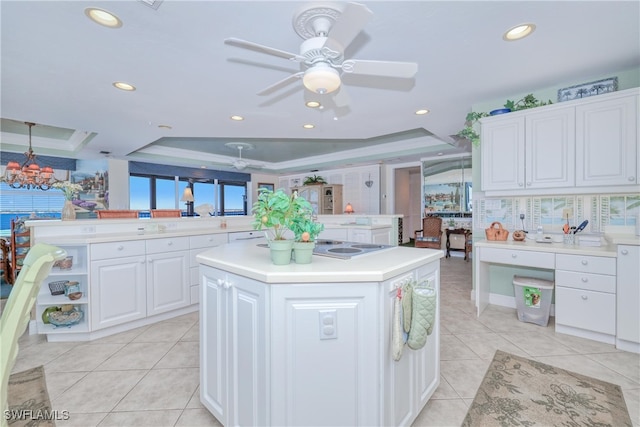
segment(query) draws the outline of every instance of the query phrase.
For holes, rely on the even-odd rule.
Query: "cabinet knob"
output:
[[[170,246],[174,244],[172,243],[174,242],[170,241],[167,243],[169,247]]]
[[[218,286],[223,286],[224,284],[224,280],[222,279],[217,279],[217,282]]]
[[[587,283],[588,282],[588,278],[584,277],[582,277],[581,280],[583,283]]]
[[[588,298],[588,296],[587,295],[583,295],[581,296],[582,300],[587,300]]]
[[[524,183],[520,182],[517,184],[521,187],[524,185],[522,184]]]
[[[516,255],[515,253],[511,255],[513,257],[511,258],[516,258],[517,257],[517,253]]]
[[[153,259],[152,258],[148,258],[147,262],[150,263],[154,262],[153,261]]]
[[[628,250],[624,249],[622,251],[621,249],[621,253],[622,255],[626,255],[628,254]]]
[[[583,265],[587,265],[588,263],[588,261],[586,260],[582,260],[581,263]]]
[[[226,289],[228,289],[233,286],[232,285],[230,282],[226,281],[225,281],[223,285],[223,287]]]
[[[526,184],[527,186],[531,186],[531,182],[527,182]]]
[[[213,241],[213,237],[211,236],[207,238],[209,239],[208,240],[209,242]]]
[[[635,181],[635,177],[634,176],[630,176],[629,178],[628,176],[628,181],[632,182]]]
[[[118,252],[119,251],[120,251],[124,249],[124,246],[120,245],[117,247]]]

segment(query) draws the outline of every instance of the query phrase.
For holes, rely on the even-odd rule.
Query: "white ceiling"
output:
[[[35,153],[80,158],[98,158],[104,150],[114,157],[231,170],[229,164],[238,153],[224,145],[229,142],[251,142],[256,148],[242,153],[250,162],[262,164],[264,172],[292,172],[380,162],[403,162],[442,152],[469,150],[449,137],[462,128],[466,113],[477,103],[572,82],[582,83],[596,76],[640,66],[640,1],[364,1],[374,17],[346,51],[345,58],[418,62],[418,72],[414,80],[343,76],[343,89],[351,100],[347,110],[331,108],[332,94],[320,100],[328,107],[320,111],[303,106],[309,95],[299,80],[264,97],[255,93],[301,69],[298,63],[224,44],[224,38],[236,37],[297,54],[302,40],[292,28],[292,15],[310,2],[278,1],[162,1],[156,11],[141,1],[4,1],[0,2],[1,24],[2,150],[23,152],[27,142],[25,121],[34,121],[33,142]],[[85,7],[101,7],[117,15],[124,23],[120,29],[111,29],[95,24],[84,15]],[[529,38],[516,42],[502,41],[504,30],[524,22],[536,23],[537,29]],[[134,93],[113,89],[113,81],[125,81],[138,87]],[[247,118],[239,123],[228,119],[234,113]],[[423,117],[413,113],[421,107],[432,111]],[[315,130],[302,129],[303,123],[315,123]],[[172,129],[161,129],[157,125],[170,125]]]

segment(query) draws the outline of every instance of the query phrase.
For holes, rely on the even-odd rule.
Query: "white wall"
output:
[[[129,175],[128,160],[108,159],[109,183],[109,210],[120,209],[129,209]]]

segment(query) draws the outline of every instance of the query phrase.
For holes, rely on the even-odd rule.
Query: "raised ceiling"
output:
[[[350,99],[348,107],[335,108],[333,94],[318,97],[325,109],[310,109],[303,104],[311,97],[299,81],[259,97],[257,93],[300,69],[297,63],[224,44],[224,38],[237,37],[297,54],[302,40],[292,28],[292,16],[309,2],[279,1],[162,1],[149,6],[150,1],[91,2],[79,1],[1,1],[2,150],[25,151],[27,127],[19,124],[24,121],[36,122],[32,140],[36,153],[81,158],[98,158],[102,150],[114,157],[230,170],[237,151],[224,145],[229,142],[249,142],[257,148],[242,152],[243,158],[262,165],[265,172],[288,172],[381,162],[401,162],[469,149],[449,137],[462,128],[465,115],[475,103],[572,82],[588,81],[597,75],[640,67],[640,1],[588,1],[374,1],[364,2],[374,16],[345,52],[346,58],[418,62],[418,72],[414,80],[344,76],[341,92]],[[124,24],[113,30],[96,24],[84,16],[86,7],[100,7],[117,15]],[[502,41],[504,30],[524,22],[536,23],[537,29],[530,37],[517,42]],[[122,92],[111,85],[117,80],[136,85],[136,92]],[[419,107],[431,110],[426,116],[413,114]],[[231,115],[244,115],[244,121],[230,121]],[[315,129],[302,129],[304,123],[314,123]]]

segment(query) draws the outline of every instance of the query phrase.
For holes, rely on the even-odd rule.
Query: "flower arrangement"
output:
[[[80,184],[74,183],[69,182],[71,181],[58,181],[53,183],[52,187],[61,190],[64,194],[66,200],[72,200],[75,194],[76,194],[83,190],[83,188]]]

